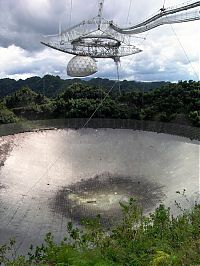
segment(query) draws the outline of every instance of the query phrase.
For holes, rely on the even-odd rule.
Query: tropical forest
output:
[[[129,81],[121,81],[119,85],[114,81],[106,79],[76,80],[63,80],[56,76],[47,75],[42,78],[36,77],[17,81],[9,79],[4,79],[0,80],[0,124],[13,123],[26,120],[38,120],[60,118],[89,118],[95,111],[94,118],[132,119],[168,122],[180,124],[191,125],[196,127],[200,127],[200,82],[192,81],[179,81],[178,83],[162,82],[154,82],[150,83]]]

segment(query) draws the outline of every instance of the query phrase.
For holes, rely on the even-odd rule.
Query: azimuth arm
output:
[[[169,24],[185,22],[197,20],[200,20],[200,13],[199,9],[195,9],[195,8],[200,6],[200,1],[195,2],[195,3],[184,6],[177,8],[164,10],[158,14],[148,19],[143,22],[138,24],[131,27],[123,28],[121,28],[115,25],[111,22],[110,27],[116,31],[122,34],[137,34],[150,30],[154,28],[165,24]]]

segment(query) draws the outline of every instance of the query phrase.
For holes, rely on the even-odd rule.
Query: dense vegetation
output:
[[[181,215],[176,218],[170,215],[170,210],[161,205],[157,208],[154,213],[147,217],[143,216],[141,209],[133,198],[127,203],[120,203],[123,214],[123,219],[118,225],[108,231],[103,228],[100,222],[100,216],[93,220],[83,221],[84,229],[80,229],[73,227],[72,223],[68,223],[66,235],[61,243],[56,244],[53,237],[50,233],[46,235],[45,244],[35,249],[32,246],[27,257],[15,255],[15,241],[11,240],[9,245],[0,246],[0,260],[7,266],[45,265],[94,266],[142,266],[146,266],[193,265],[200,265],[200,205],[196,204],[192,210],[188,211],[183,211]],[[13,259],[8,259],[9,252],[13,253]]]
[[[35,92],[44,94],[48,97],[55,97],[64,90],[71,85],[75,83],[80,83],[89,86],[103,87],[107,91],[112,87],[115,82],[113,80],[97,78],[88,80],[84,79],[71,79],[63,80],[58,76],[46,75],[42,78],[38,77],[32,77],[25,80],[21,80],[21,79],[17,81],[13,79],[6,78],[4,79],[0,79],[0,97],[4,97],[18,90],[23,87],[28,87]],[[168,83],[163,81],[161,82],[145,82],[129,81],[125,80],[120,82],[121,90],[124,91],[131,91],[135,89],[140,89],[146,91],[151,89],[158,88]],[[117,91],[116,87],[113,91]]]
[[[23,87],[11,94],[1,99],[0,110],[0,123],[8,123],[17,121],[19,119],[37,119],[60,118],[69,118],[90,117],[98,106],[98,110],[93,117],[100,118],[121,118],[145,120],[153,120],[167,122],[172,121],[176,123],[187,123],[189,122],[195,126],[200,126],[200,82],[188,81],[181,81],[176,84],[169,83],[160,88],[150,90],[145,92],[139,89],[129,90],[123,90],[121,95],[114,90],[109,95],[106,88],[98,86],[89,85],[85,83],[74,83],[66,87],[63,87],[62,92],[53,98],[49,98],[42,93],[37,93],[33,91],[28,87]],[[56,82],[53,87],[51,82],[47,90],[51,91],[57,86]]]
[[[0,102],[0,124],[11,123],[17,122],[19,120],[13,112],[7,108],[4,104]]]

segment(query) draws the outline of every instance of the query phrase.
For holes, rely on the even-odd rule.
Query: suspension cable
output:
[[[118,86],[120,97],[121,95],[121,91],[120,82],[119,69],[119,63],[121,62],[117,61],[116,64],[117,72]]]
[[[128,25],[129,15],[130,17],[130,12],[132,5],[133,0],[130,0],[128,12],[126,22],[126,26]]]
[[[163,9],[165,6],[166,0],[164,0],[163,3]]]
[[[57,158],[54,162],[50,163],[49,166],[46,167],[46,170],[36,181],[26,192],[26,195],[28,195],[39,182],[46,176],[48,176],[49,171],[57,164],[62,157],[64,152],[62,152]],[[109,95],[115,86],[119,81],[118,79],[112,86],[108,92],[106,94],[104,98],[103,98],[98,106],[87,121],[86,122],[80,129],[81,129],[85,128],[88,123],[89,123],[92,118],[102,105]],[[17,201],[16,205],[17,207],[14,213],[10,219],[9,220],[7,224],[7,226],[10,224],[16,215],[20,207],[20,205],[24,200],[24,196],[22,196],[22,198]],[[24,238],[19,244],[17,248],[17,250],[20,248],[24,241]],[[63,218],[62,216],[61,226],[60,230],[62,230],[63,224]]]
[[[98,106],[95,110],[90,117],[83,126],[84,127],[79,128],[81,129],[85,128],[87,124],[88,124],[95,114],[99,109],[107,98],[115,86],[118,82],[118,80],[116,81],[115,82],[108,92],[109,93],[106,93],[105,97],[104,97]]]
[[[26,194],[29,194],[38,183],[47,175],[48,175],[49,171],[57,164],[62,157],[64,153],[63,151],[57,158],[54,162],[51,163],[47,166],[45,171],[35,182],[26,192]],[[80,128],[80,130],[85,128],[87,124],[88,124],[95,114],[99,109],[107,98],[115,86],[118,82],[118,79],[112,86],[100,103],[93,113],[92,114],[88,119],[84,125]],[[17,212],[19,208],[19,204],[23,202],[24,198],[24,196],[22,196],[22,198],[17,201],[16,205],[18,205],[18,206],[15,212],[11,218],[8,222],[7,225],[12,221]]]
[[[68,27],[70,28],[71,26],[72,16],[73,2],[72,1],[74,0],[70,0],[70,10],[69,19],[69,23]]]
[[[186,58],[194,73],[197,78],[198,81],[199,79],[199,77],[189,58],[185,49],[184,48],[184,47],[181,42],[181,41],[176,32],[172,24],[170,24],[172,30],[176,38],[184,53]]]
[[[85,128],[85,126],[89,123],[92,118],[102,105],[106,99],[110,94],[113,89],[118,82],[119,94],[121,95],[120,81],[119,76],[119,62],[120,62],[118,58],[114,58],[116,59],[114,60],[116,64],[117,70],[117,81],[115,81],[115,82],[106,95],[100,103],[96,109],[92,114],[89,119],[88,119],[84,125],[81,129]]]

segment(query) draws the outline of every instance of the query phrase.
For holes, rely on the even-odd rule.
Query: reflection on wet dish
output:
[[[120,218],[120,211],[119,201],[125,201],[130,197],[136,198],[142,206],[146,212],[152,211],[161,201],[172,209],[177,198],[176,191],[186,189],[188,196],[199,190],[199,175],[198,160],[199,148],[197,144],[185,138],[149,132],[115,129],[93,129],[71,130],[67,129],[27,133],[0,138],[0,244],[8,241],[12,237],[16,235],[20,250],[25,250],[31,244],[39,244],[50,230],[58,241],[62,239],[65,232],[67,222],[73,219],[78,225],[82,218],[93,217],[100,213],[105,226],[115,222]]]
[[[121,210],[119,202],[128,201],[130,197],[135,198],[145,211],[149,211],[159,203],[164,198],[163,187],[155,182],[151,181],[144,177],[122,176],[116,174],[112,174],[108,172],[104,172],[93,177],[94,178],[85,179],[58,191],[54,200],[51,204],[53,210],[73,219],[79,221],[83,218],[95,217],[96,215],[100,214],[105,223],[112,223],[112,221],[116,221],[120,218]]]

